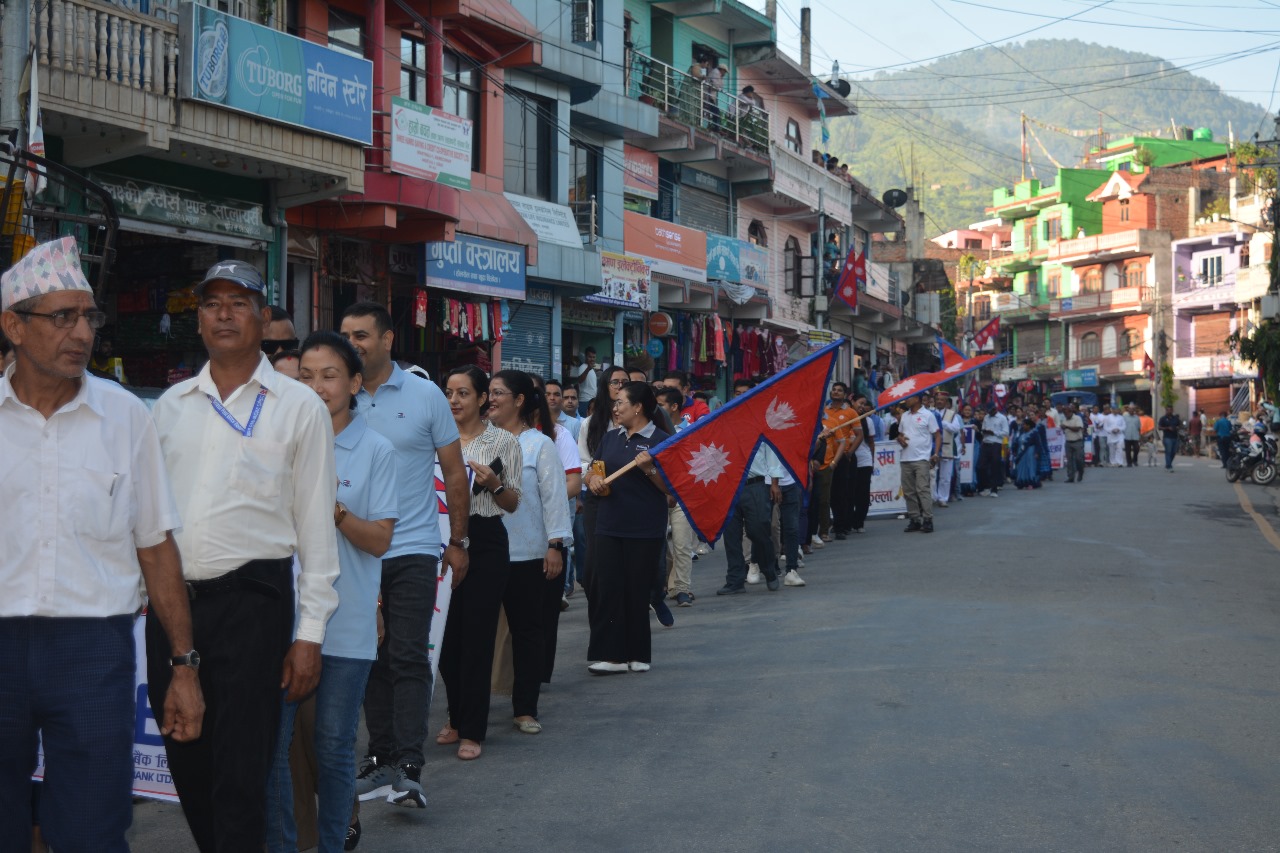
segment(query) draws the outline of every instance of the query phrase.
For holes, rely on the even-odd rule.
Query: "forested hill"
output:
[[[1028,148],[1038,177],[1048,179],[1056,169],[1046,152],[1064,166],[1077,166],[1097,140],[1099,126],[1110,140],[1133,135],[1172,136],[1172,126],[1213,129],[1216,140],[1226,141],[1229,125],[1237,140],[1272,136],[1264,107],[1224,94],[1216,84],[1153,56],[1072,40],[1036,40],[1021,44],[965,52],[927,65],[857,80],[850,98],[860,111],[856,117],[831,120],[831,150],[859,179],[878,191],[909,185],[914,163],[915,184],[924,199],[930,232],[964,226],[980,219],[995,187],[1010,186],[1021,178],[1020,112],[1029,118]]]

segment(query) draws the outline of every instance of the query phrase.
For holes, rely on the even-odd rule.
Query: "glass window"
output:
[[[801,154],[803,150],[803,145],[799,123],[793,119],[789,119],[786,128],[785,145],[787,149],[797,154]]]
[[[1133,329],[1128,329],[1123,332],[1118,355],[1123,358],[1133,358],[1134,354],[1141,345],[1141,341],[1138,332]]]
[[[1201,274],[1202,284],[1206,286],[1215,286],[1220,283],[1222,272],[1222,255],[1215,255],[1213,256],[1205,257],[1201,259]]]
[[[568,200],[569,206],[573,209],[580,233],[586,238],[594,238],[597,229],[594,223],[598,218],[598,211],[593,221],[593,202],[598,194],[599,154],[594,148],[583,142],[573,139],[570,143],[570,155]]]
[[[407,36],[401,36],[401,76],[399,96],[426,105],[427,87],[425,45],[421,40]]]
[[[365,58],[363,40],[364,19],[348,12],[330,7],[328,14],[328,46],[332,49],[359,58]]]
[[[446,49],[443,56],[443,110],[454,115],[472,120],[472,171],[480,171],[481,110],[481,85],[480,76],[473,61]]]
[[[504,94],[504,191],[551,201],[551,178],[554,168],[553,158],[555,150],[551,138],[554,126],[554,106],[551,102],[509,89]]]
[[[766,230],[762,223],[758,220],[754,220],[749,224],[748,231],[748,241],[753,244],[763,247],[767,247],[768,243]]]
[[[973,305],[973,312],[975,321],[986,321],[991,319],[991,300],[989,295],[982,295],[974,298]]]
[[[1130,218],[1129,200],[1125,199],[1119,201],[1119,218],[1121,222],[1128,222]]]
[[[1080,344],[1079,358],[1084,359],[1095,359],[1100,357],[1100,340],[1098,334],[1090,331],[1081,337]]]
[[[799,241],[793,236],[789,236],[786,241],[784,251],[784,292],[799,294],[801,290],[800,286],[801,268]]]
[[[1055,217],[1046,220],[1044,224],[1045,240],[1049,242],[1055,242],[1061,240],[1062,226],[1061,218]]]
[[[1096,269],[1092,269],[1085,274],[1082,283],[1081,292],[1086,294],[1095,293],[1100,293],[1102,289],[1102,274],[1100,270]]]
[[[1146,265],[1143,263],[1131,263],[1126,266],[1124,272],[1124,287],[1141,287],[1145,286],[1145,279]]]
[[[1059,298],[1061,286],[1061,273],[1057,270],[1046,273],[1046,294],[1049,299]]]

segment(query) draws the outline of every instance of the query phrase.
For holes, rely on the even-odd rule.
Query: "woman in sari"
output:
[[[1016,489],[1040,488],[1039,467],[1039,443],[1037,439],[1036,426],[1029,417],[1023,422],[1017,435],[1011,442],[1011,458],[1015,460],[1014,478]]]

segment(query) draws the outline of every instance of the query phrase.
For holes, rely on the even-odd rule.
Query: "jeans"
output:
[[[422,765],[431,679],[428,652],[428,639],[435,601],[438,559],[429,555],[405,555],[383,560],[381,589],[385,637],[370,672],[364,707],[368,733],[368,753],[385,763]]]
[[[1217,437],[1218,449],[1218,454],[1223,468],[1228,468],[1227,463],[1231,454],[1232,440],[1230,436]]]
[[[744,485],[737,506],[727,520],[724,535],[725,548],[728,565],[726,576],[726,586],[733,588],[742,588],[746,582],[747,569],[742,546],[743,533],[750,539],[754,560],[768,581],[776,580],[777,564],[773,549],[771,533],[771,503],[769,497],[769,487],[763,481]]]
[[[125,836],[132,819],[133,748],[135,720],[135,651],[132,614],[103,618],[0,617],[0,850],[25,852],[31,849],[32,788],[31,775],[36,763],[37,733],[42,734],[47,774],[40,801],[40,826],[52,850],[124,853],[129,849]]]
[[[359,712],[372,661],[323,655],[321,675],[315,694],[316,710],[315,749],[317,772],[316,789],[318,801],[317,824],[320,853],[342,852],[355,789],[354,764]],[[297,848],[297,829],[294,822],[292,788],[289,759],[297,703],[282,702],[279,738],[267,790],[267,852],[272,853],[294,853]]]
[[[1084,440],[1067,441],[1065,445],[1065,465],[1068,483],[1083,478],[1085,465]]]
[[[785,567],[787,571],[794,571],[798,568],[800,507],[802,496],[802,489],[797,483],[781,487],[782,498],[779,507],[779,516],[781,532],[782,557],[780,563],[785,559]]]
[[[1177,437],[1165,435],[1163,438],[1163,445],[1165,457],[1165,465],[1166,469],[1172,469],[1178,446],[1178,441]]]
[[[585,528],[585,514],[583,510],[578,510],[573,513],[573,536],[572,557],[565,569],[565,592],[571,591],[575,581],[581,585],[585,585],[584,567],[586,563],[588,543]]]

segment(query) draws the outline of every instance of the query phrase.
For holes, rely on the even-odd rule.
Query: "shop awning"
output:
[[[462,194],[457,231],[501,241],[525,246],[527,264],[537,264],[538,237],[503,194],[474,189]]]
[[[431,0],[414,7],[425,17],[443,19],[449,38],[464,43],[477,53],[504,68],[542,64],[542,40],[538,29],[509,3],[502,0]],[[389,25],[396,16],[390,14],[388,18]]]
[[[806,334],[812,327],[810,324],[777,317],[768,317],[761,321],[762,324],[778,330],[793,334]]]

